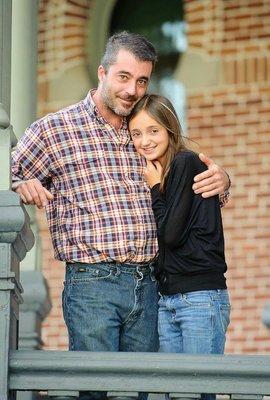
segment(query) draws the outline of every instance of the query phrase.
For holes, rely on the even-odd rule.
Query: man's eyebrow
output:
[[[124,74],[126,75],[131,76],[133,75],[129,72],[124,70],[121,70],[116,73],[118,74]],[[149,77],[145,76],[142,76],[138,78],[138,80],[141,79],[145,79],[143,80],[149,81]]]
[[[138,79],[143,79],[147,81],[149,81],[149,77],[143,76]]]
[[[131,73],[127,71],[123,70],[121,70],[116,73],[121,74],[125,74],[131,76]]]

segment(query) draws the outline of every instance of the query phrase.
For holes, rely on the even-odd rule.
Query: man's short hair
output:
[[[141,61],[147,61],[152,62],[153,69],[157,60],[157,54],[153,44],[149,41],[143,36],[137,33],[132,33],[125,31],[115,34],[108,39],[103,57],[101,63],[101,64],[107,72],[109,67],[115,63],[117,58],[118,53],[121,48],[129,52],[137,59]]]

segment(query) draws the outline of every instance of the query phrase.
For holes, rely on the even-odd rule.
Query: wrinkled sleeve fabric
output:
[[[192,189],[193,178],[195,174],[195,169],[193,163],[194,155],[184,154],[180,153],[174,161],[171,168],[167,182],[166,190],[164,194],[160,192],[159,185],[155,185],[151,190],[152,200],[152,206],[157,226],[158,236],[164,243],[171,247],[178,246],[182,239],[190,213],[194,197],[194,193]]]
[[[16,147],[12,153],[12,187],[16,189],[16,183],[22,181],[36,178],[40,181],[42,185],[48,188],[49,187],[50,173],[50,161],[47,152],[47,147],[42,134],[41,130],[37,124],[34,124],[28,128],[23,136],[18,142]]]
[[[219,195],[219,204],[221,208],[225,207],[228,203],[230,198],[230,188],[226,190],[225,191],[225,192]],[[231,183],[230,186],[231,188]]]

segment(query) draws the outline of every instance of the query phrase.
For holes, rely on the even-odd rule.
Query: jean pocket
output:
[[[200,307],[211,307],[212,305],[212,300],[209,294],[205,291],[198,291],[196,292],[190,292],[183,295],[183,298],[186,303],[187,304],[191,306]]]
[[[219,307],[220,316],[221,324],[223,331],[223,333],[226,333],[228,326],[230,322],[230,312],[231,308],[230,304],[220,304]]]
[[[67,281],[71,283],[84,283],[101,280],[107,279],[111,277],[113,275],[112,270],[104,268],[98,267],[98,266],[95,268],[90,268],[84,267],[76,268],[71,272],[69,277],[68,277]]]

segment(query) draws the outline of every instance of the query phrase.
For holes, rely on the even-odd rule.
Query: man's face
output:
[[[152,63],[148,61],[139,61],[128,51],[121,49],[118,54],[116,62],[110,66],[107,73],[102,66],[99,67],[98,74],[100,85],[99,84],[101,96],[105,106],[111,110],[116,114],[120,116],[128,116],[136,103],[146,93],[152,70]]]

